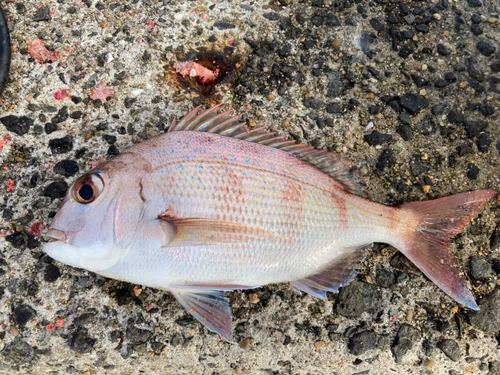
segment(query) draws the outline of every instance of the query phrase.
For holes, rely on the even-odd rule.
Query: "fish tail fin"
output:
[[[464,278],[461,274],[455,257],[449,248],[449,241],[457,235],[478,213],[487,202],[499,193],[494,190],[481,190],[451,196],[430,201],[409,203],[399,206],[402,210],[407,211],[408,215],[413,218],[415,224],[405,237],[395,246],[408,258],[430,279],[446,293],[461,304],[474,310],[479,310],[477,305]]]

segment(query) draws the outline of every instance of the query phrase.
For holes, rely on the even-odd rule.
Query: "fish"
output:
[[[264,127],[250,128],[230,111],[219,112],[220,104],[201,112],[198,106],[178,121],[172,121],[167,132],[132,146],[114,158],[98,165],[72,183],[47,232],[50,241],[43,247],[47,255],[62,263],[87,270],[105,277],[169,291],[183,307],[207,328],[229,342],[233,340],[231,312],[225,292],[241,289],[251,289],[274,283],[287,283],[294,289],[322,299],[350,283],[373,242],[389,244],[399,250],[445,293],[464,306],[474,310],[479,309],[448,243],[499,193],[494,190],[473,191],[432,200],[388,206],[368,200],[366,185],[357,169],[348,161],[335,153],[304,145],[267,131]]]

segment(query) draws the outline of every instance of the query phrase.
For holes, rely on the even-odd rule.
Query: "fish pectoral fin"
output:
[[[233,337],[232,322],[228,300],[223,292],[218,291],[186,289],[181,288],[170,289],[171,292],[181,305],[200,322],[211,331],[216,333],[228,342],[232,342]]]
[[[178,246],[183,244],[194,245],[206,245],[218,243],[243,243],[259,241],[292,243],[291,239],[266,229],[239,223],[199,218],[188,218],[184,219],[170,219],[166,221],[174,226],[176,234],[174,239],[169,244],[169,246]]]
[[[326,299],[326,292],[338,292],[338,288],[348,285],[353,280],[357,274],[356,269],[358,268],[366,253],[366,249],[370,248],[371,244],[370,244],[352,249],[345,249],[345,252],[349,254],[339,260],[337,260],[319,273],[300,280],[296,280],[290,283],[292,288],[300,290],[322,299]]]

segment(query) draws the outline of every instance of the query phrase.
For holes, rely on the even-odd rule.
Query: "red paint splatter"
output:
[[[245,111],[247,111],[251,109],[251,107],[249,103],[245,108]]]
[[[72,47],[70,46],[66,46],[63,48],[67,53],[71,53],[72,51]]]
[[[149,29],[153,29],[155,26],[155,22],[150,20],[148,21],[147,22],[147,26]]]
[[[117,338],[116,341],[120,343],[122,340],[121,338]]]
[[[50,332],[53,330],[54,330],[55,327],[54,324],[48,324],[46,327],[47,331]]]
[[[188,76],[192,78],[197,77],[202,84],[208,84],[213,83],[216,79],[219,72],[219,68],[213,71],[197,63],[192,61],[182,62],[177,61],[174,66],[176,72],[182,75],[183,77]]]
[[[395,316],[391,316],[391,319],[394,323],[396,321],[396,317]]]
[[[100,99],[102,103],[105,103],[109,97],[111,97],[115,93],[113,89],[107,86],[103,83],[101,83],[95,88],[91,88],[91,92],[90,97],[93,100]]]
[[[10,192],[11,192],[15,190],[15,181],[10,179],[7,182],[7,190],[5,191]]]
[[[62,61],[62,57],[58,51],[50,51],[45,47],[45,43],[40,39],[34,39],[28,42],[28,52],[31,57],[38,63],[53,62],[58,61]]]
[[[59,328],[63,328],[65,323],[66,322],[62,319],[57,319],[56,324],[57,327]]]
[[[43,222],[39,221],[34,222],[29,229],[29,233],[36,237],[40,236],[42,232],[46,227]]]
[[[5,145],[12,140],[11,136],[8,134],[4,136],[2,140],[0,140],[0,151],[2,151],[4,145]]]
[[[70,99],[71,95],[71,90],[69,89],[61,89],[61,90],[54,93],[54,97],[56,100],[69,99]]]
[[[209,20],[209,17],[206,13],[204,16],[203,14],[203,18],[206,22],[207,21]]]

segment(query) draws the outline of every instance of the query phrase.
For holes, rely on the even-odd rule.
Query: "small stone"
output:
[[[471,179],[477,179],[479,175],[480,170],[479,169],[475,164],[470,164],[468,165],[468,169],[467,176]]]
[[[16,306],[13,310],[13,316],[16,322],[20,327],[24,326],[36,316],[36,312],[31,306],[23,304]]]
[[[16,337],[11,343],[6,345],[1,354],[3,358],[17,366],[22,363],[27,363],[32,361],[35,357],[35,351],[34,347],[30,345],[19,337]]]
[[[442,17],[440,14],[436,13],[432,15],[434,16],[433,17],[437,20],[441,20],[441,16]]]
[[[454,340],[448,339],[440,341],[437,345],[437,347],[442,350],[445,355],[449,357],[452,361],[456,362],[460,360],[461,357],[460,348],[459,346]]]
[[[423,185],[422,187],[422,191],[426,194],[429,194],[431,190],[431,186],[427,185]]]
[[[388,134],[383,134],[375,130],[373,132],[364,135],[364,139],[370,146],[379,145],[385,142],[392,140],[392,135]]]
[[[253,304],[258,304],[256,303],[260,302],[260,299],[257,293],[250,293],[248,296],[249,302]]]
[[[52,264],[48,264],[45,269],[44,276],[44,281],[51,282],[53,282],[57,280],[60,276],[60,271],[58,267]]]
[[[275,95],[274,94],[270,94],[267,96],[267,100],[269,101],[273,101],[275,99]]]
[[[478,303],[479,311],[469,311],[468,315],[471,325],[486,332],[495,332],[500,331],[500,287],[497,287],[492,293],[482,298]]]
[[[400,104],[406,111],[412,115],[417,113],[428,105],[428,101],[423,97],[418,95],[412,94],[407,94],[400,98]]]
[[[94,346],[97,340],[89,336],[87,329],[81,328],[71,335],[69,345],[73,350],[77,352],[82,354],[90,352]]]
[[[284,120],[281,125],[282,128],[287,129],[288,129],[290,125],[290,121],[288,120]]]
[[[63,180],[59,180],[53,182],[47,186],[44,190],[43,195],[53,199],[66,197],[65,196],[68,189],[68,184]]]
[[[73,144],[72,139],[68,136],[64,136],[66,137],[55,139],[53,139],[49,141],[49,146],[53,154],[61,154],[66,153],[72,150],[73,146]]]
[[[321,341],[317,342],[314,345],[316,350],[320,350],[321,349],[325,346],[325,342]]]
[[[249,119],[248,122],[248,126],[251,128],[258,126],[257,125],[256,121],[253,119]]]
[[[254,341],[255,340],[251,337],[250,337],[243,339],[239,344],[240,348],[243,349],[247,349]]]
[[[25,116],[18,117],[13,115],[11,115],[0,118],[0,122],[5,126],[7,130],[15,133],[21,136],[27,133],[34,122],[34,120],[29,118]]]
[[[427,94],[427,93],[426,89],[421,89],[419,92],[420,95],[422,96],[426,96]]]
[[[478,42],[476,46],[477,50],[482,54],[487,57],[488,57],[494,54],[496,50],[496,47],[490,42],[486,40],[481,40],[483,41]]]
[[[336,41],[333,41],[332,46],[333,48],[337,48],[341,46],[342,42],[343,41],[338,40],[334,40]]]
[[[444,56],[449,55],[450,53],[450,52],[446,46],[444,44],[440,43],[439,43],[437,47],[437,51],[439,55]]]
[[[430,360],[426,360],[424,364],[424,366],[426,369],[430,369],[434,367],[437,364],[434,361]]]
[[[77,173],[79,170],[77,163],[71,160],[62,160],[55,165],[53,170],[55,174],[56,173],[63,175],[65,177],[69,177]]]
[[[50,9],[46,6],[41,6],[36,12],[33,18],[33,21],[50,21],[52,18],[50,14]]]
[[[460,89],[464,89],[468,87],[468,83],[467,81],[463,81],[459,83],[458,86]]]
[[[312,98],[308,98],[310,99],[305,99],[303,102],[304,106],[314,109],[320,109],[326,107],[326,104],[320,100]]]
[[[392,288],[395,284],[395,277],[394,273],[383,269],[377,269],[376,274],[376,284],[384,288]]]
[[[354,355],[358,356],[364,353],[375,349],[377,345],[379,339],[379,335],[372,331],[364,331],[354,335],[349,339],[348,346],[350,353]]]
[[[408,324],[404,323],[400,327],[397,333],[395,341],[391,349],[397,363],[401,362],[403,357],[407,352],[411,350],[415,343],[420,340],[422,335],[420,331],[412,326]]]
[[[491,272],[492,269],[490,263],[480,256],[476,255],[475,255],[469,258],[469,264],[471,272],[471,276],[475,279],[478,280],[483,279],[488,277]]]
[[[380,307],[382,300],[381,292],[377,286],[357,281],[355,280],[346,287],[340,288],[340,292],[337,300],[336,309],[337,313],[348,318],[355,318],[360,317],[363,312],[367,312],[369,314],[373,314],[377,312]]]

